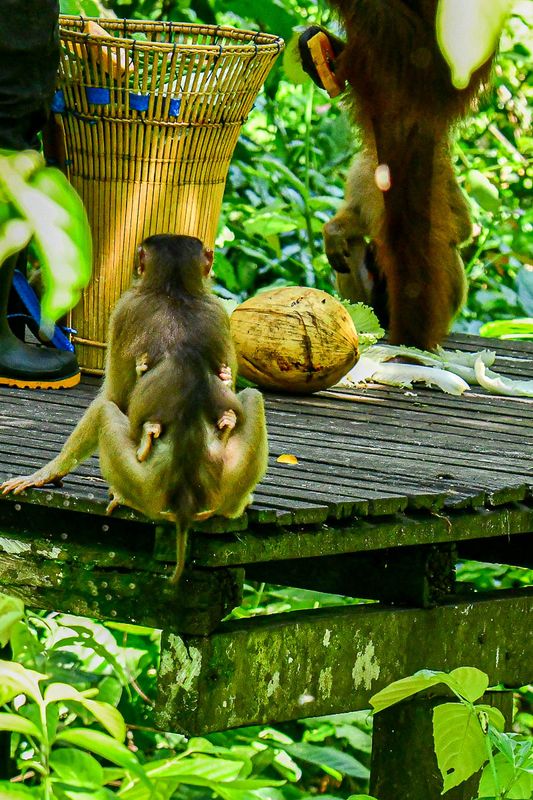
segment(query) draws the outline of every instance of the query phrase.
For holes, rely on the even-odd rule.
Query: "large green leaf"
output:
[[[42,736],[42,731],[31,721],[19,715],[10,713],[0,713],[0,730],[20,733],[40,739]]]
[[[126,734],[126,728],[123,717],[117,709],[107,703],[102,702],[89,699],[73,687],[66,684],[59,683],[55,683],[48,686],[45,691],[44,698],[45,702],[49,703],[61,701],[74,701],[79,703],[85,707],[116,740],[123,741]]]
[[[461,667],[453,670],[449,673],[459,690],[460,695],[472,703],[482,697],[488,687],[489,681],[487,674],[474,667]]]
[[[101,787],[104,783],[104,772],[100,763],[91,754],[71,748],[62,748],[54,751],[50,759],[50,764],[53,770],[54,777],[73,786],[89,789],[95,789]]]
[[[369,770],[355,758],[349,754],[336,749],[332,747],[323,747],[307,743],[299,743],[290,745],[284,745],[283,749],[292,757],[318,766],[327,772],[334,772],[341,776],[346,775],[365,780],[369,778]]]
[[[436,707],[433,711],[433,724],[434,744],[438,766],[443,778],[443,793],[460,784],[481,769],[487,758],[486,734],[483,733],[476,711],[461,703],[445,703]],[[490,707],[483,707],[484,711]]]
[[[108,735],[95,730],[82,728],[69,728],[58,734],[56,741],[63,742],[88,750],[133,773],[141,779],[145,784],[150,785],[149,781],[135,754],[124,745]]]
[[[30,228],[43,276],[44,292],[41,303],[42,315],[45,320],[56,320],[78,302],[82,289],[90,279],[92,254],[90,229],[83,205],[79,197],[64,175],[57,169],[44,167],[44,161],[35,151],[7,154],[0,154],[0,193],[24,224]]]
[[[456,88],[463,89],[468,86],[472,73],[488,60],[497,47],[499,37],[504,23],[512,4],[512,0],[442,0],[438,1],[436,26],[439,46],[451,69],[452,81]]]
[[[474,667],[460,667],[448,673],[429,670],[422,670],[412,675],[394,682],[370,698],[370,702],[376,713],[437,684],[442,683],[449,687],[458,696],[464,698],[472,703],[484,694],[488,685],[488,678],[486,674]]]
[[[383,710],[419,692],[427,689],[441,682],[449,684],[450,679],[447,673],[429,670],[421,670],[413,675],[401,679],[390,684],[382,690],[371,697],[370,701],[375,713]]]
[[[0,661],[0,705],[7,703],[18,694],[25,694],[37,703],[42,703],[42,698],[39,686],[39,682],[46,679],[46,675],[26,668],[16,662]]]
[[[230,791],[255,791],[261,789],[283,785],[285,781],[246,779],[237,779],[240,773],[242,765],[238,760],[218,758],[202,755],[188,757],[178,756],[173,758],[155,762],[145,767],[147,777],[158,787],[161,782],[166,786],[166,781],[171,785],[173,779],[179,779],[179,783],[210,788],[218,794],[225,797]],[[141,800],[144,796],[144,790],[137,780],[133,779],[124,783],[119,794],[128,800]]]
[[[506,800],[530,800],[533,796],[533,774],[517,769],[507,760],[503,754],[499,753],[494,756],[494,765],[496,769],[499,791],[505,791],[505,796]],[[491,797],[496,795],[496,787],[492,770],[491,765],[487,764],[482,774],[478,792],[479,797]]]

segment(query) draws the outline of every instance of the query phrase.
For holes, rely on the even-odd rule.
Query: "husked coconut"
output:
[[[332,296],[320,290],[302,287],[284,287],[262,293],[244,302],[233,311],[230,320],[232,333],[238,356],[239,374],[265,388],[301,393],[310,393],[330,387],[337,382],[354,366],[358,359],[358,338],[352,319],[342,304]]]

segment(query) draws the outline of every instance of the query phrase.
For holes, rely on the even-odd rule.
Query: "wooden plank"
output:
[[[186,569],[177,587],[168,581],[174,567],[154,560],[146,549],[134,549],[133,544],[111,537],[102,536],[101,526],[87,515],[84,524],[96,533],[94,542],[86,533],[77,537],[69,532],[64,539],[60,536],[55,539],[34,533],[1,531],[0,536],[0,586],[32,607],[66,612],[101,619],[109,619],[158,628],[165,626],[188,633],[207,635],[241,600],[243,571],[238,569]],[[131,524],[126,527],[131,539],[133,533]],[[73,530],[64,521],[64,529]]]
[[[271,525],[249,530],[244,536],[238,534],[208,537],[193,536],[190,543],[190,558],[196,565],[208,567],[252,564],[257,562],[276,561],[378,550],[388,548],[495,538],[533,531],[533,506],[524,504],[493,510],[483,510],[442,514],[399,515],[379,520],[360,519],[354,522],[338,525],[326,525],[287,529]],[[173,556],[168,539],[156,538],[154,557],[169,561]]]
[[[474,596],[467,602],[458,600],[430,609],[389,609],[374,605],[348,606],[277,615],[222,624],[209,638],[189,637],[183,639],[168,631],[163,634],[155,724],[164,730],[176,729],[196,734],[253,724],[270,724],[284,720],[339,713],[347,710],[368,708],[370,696],[393,681],[429,666],[447,671],[468,664],[487,672],[490,682],[518,686],[528,683],[533,656],[533,640],[531,636],[533,594],[527,590],[512,597],[500,592],[497,597]]]
[[[457,333],[453,333],[448,336],[443,345],[443,349],[459,349],[463,351],[476,351],[486,349],[496,351],[497,354],[510,354],[515,356],[528,354],[533,355],[533,342],[525,340],[516,341],[510,340],[487,338],[471,334]]]
[[[427,607],[433,606],[454,590],[456,554],[454,547],[449,544],[386,549],[372,552],[315,557],[273,562],[259,562],[246,566],[246,579],[256,581],[306,589],[349,597],[379,600],[388,604]]]

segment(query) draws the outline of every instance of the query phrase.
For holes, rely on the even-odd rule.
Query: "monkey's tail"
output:
[[[170,583],[177,584],[181,578],[185,565],[188,540],[188,528],[182,528],[179,522],[176,525],[176,563],[174,571],[170,579]]]
[[[464,299],[465,280],[462,265],[456,249],[458,238],[452,199],[454,179],[449,156],[447,136],[436,137],[432,130],[426,130],[416,123],[409,130],[397,133],[375,127],[378,163],[387,165],[390,175],[390,188],[383,193],[385,211],[384,226],[375,242],[377,264],[386,277],[390,323],[390,339],[392,343],[407,344],[430,350],[442,341],[456,312]]]
[[[211,389],[212,385],[208,362],[193,348],[182,350],[180,357],[180,373],[182,377],[178,388],[180,403],[177,413],[176,428],[179,433],[174,448],[173,461],[171,467],[172,483],[169,500],[170,507],[176,515],[177,563],[171,582],[177,583],[183,571],[186,555],[189,529],[196,514],[207,509],[220,484],[222,468],[222,464],[211,457],[209,449],[208,422],[212,405]]]

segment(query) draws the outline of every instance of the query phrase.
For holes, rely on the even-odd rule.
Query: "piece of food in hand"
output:
[[[310,393],[328,388],[338,382],[355,364],[359,357],[357,332],[349,314],[340,302],[325,292],[316,289],[301,287],[284,287],[262,293],[246,301],[234,310],[230,319],[232,334],[237,350],[240,375],[264,388],[297,393]]]

